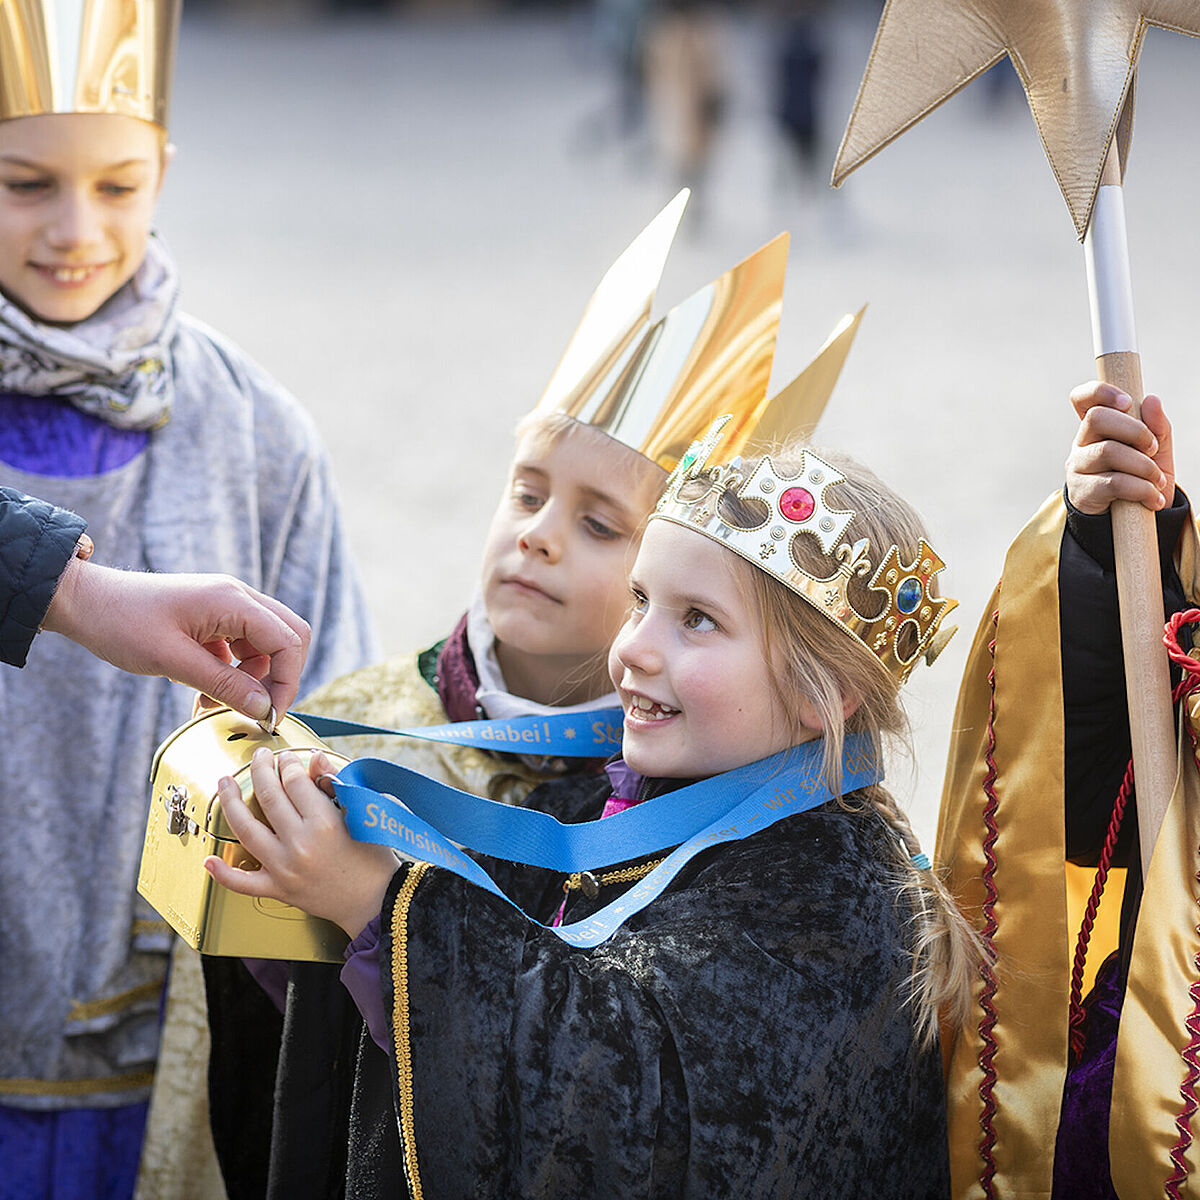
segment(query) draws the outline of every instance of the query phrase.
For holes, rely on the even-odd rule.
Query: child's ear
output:
[[[798,702],[798,713],[801,724],[818,736],[823,736],[825,731],[822,718],[816,707],[806,697],[799,697]],[[842,705],[843,720],[848,720],[857,710],[861,704],[861,698],[853,695],[843,696]]]

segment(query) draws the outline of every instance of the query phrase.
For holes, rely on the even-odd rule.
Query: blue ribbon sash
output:
[[[297,711],[290,714],[303,721],[320,737],[366,734],[392,734],[419,739],[476,746],[486,750],[554,757],[606,758],[620,751],[623,731],[623,713],[619,706],[573,713],[561,713],[505,719],[469,721],[402,729],[393,729]]]
[[[465,793],[400,766],[377,759],[357,759],[343,768],[333,782],[350,832],[357,840],[385,845],[448,870],[512,904],[480,865],[464,854],[462,848],[567,874],[600,868],[676,847],[657,867],[625,893],[587,919],[550,929],[570,945],[589,949],[607,940],[626,920],[658,897],[688,860],[712,845],[744,839],[784,818],[816,807],[833,798],[821,775],[822,741],[815,741],[652,799],[603,820],[564,825],[546,813],[501,804]],[[846,738],[843,771],[843,793],[877,782],[883,776],[869,739],[860,734]]]

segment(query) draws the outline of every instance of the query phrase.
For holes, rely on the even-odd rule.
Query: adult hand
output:
[[[228,576],[142,573],[116,570],[76,558],[67,564],[42,627],[63,634],[123,670],[138,674],[163,675],[198,690],[258,721],[268,718],[272,707],[281,716],[295,699],[311,636],[309,625],[281,603]]]
[[[385,847],[353,840],[346,829],[343,814],[313,780],[333,769],[327,758],[319,752],[312,754],[307,772],[298,755],[286,750],[276,758],[267,748],[259,748],[252,759],[250,771],[254,794],[269,824],[257,820],[242,800],[240,789],[229,776],[222,779],[217,790],[223,813],[242,845],[262,864],[256,871],[236,868],[216,857],[208,857],[203,864],[219,884],[242,894],[276,899],[338,924],[353,939],[380,912],[388,884],[397,868],[396,856]]]
[[[1071,391],[1070,400],[1081,422],[1066,464],[1067,494],[1072,504],[1083,513],[1096,514],[1107,511],[1114,499],[1136,501],[1155,512],[1172,502],[1175,485],[1172,432],[1159,397],[1147,394],[1141,406],[1141,420],[1130,415],[1131,398],[1113,385],[1093,381]]]

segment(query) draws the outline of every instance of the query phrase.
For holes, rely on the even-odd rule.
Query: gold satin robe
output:
[[[1063,697],[1059,632],[1058,558],[1065,525],[1065,505],[1056,494],[1037,513],[1008,551],[1001,583],[984,614],[969,657],[955,717],[937,838],[937,861],[959,903],[981,929],[986,898],[985,785],[992,690],[987,679],[994,663],[995,860],[995,1101],[992,1194],[999,1197],[1049,1197],[1055,1140],[1068,1057],[1068,1013],[1071,961],[1091,871],[1080,893],[1065,858]],[[1176,786],[1145,884],[1119,1031],[1111,1113],[1110,1156],[1114,1184],[1122,1200],[1163,1196],[1184,1101],[1186,1020],[1194,1005],[1188,991],[1200,976],[1200,779],[1188,734],[1181,729]],[[983,1197],[981,1032],[982,1008],[976,1007],[968,1030],[943,1030],[954,1197]],[[1200,598],[1200,560],[1196,529],[1190,519],[1175,555],[1186,596]],[[1100,912],[1109,911],[1108,937],[1094,934],[1088,956],[1094,968],[1114,946],[1120,891],[1111,878]],[[1200,1197],[1200,1155],[1194,1142],[1185,1156],[1191,1172],[1179,1195]],[[1200,1113],[1192,1129],[1200,1137]]]

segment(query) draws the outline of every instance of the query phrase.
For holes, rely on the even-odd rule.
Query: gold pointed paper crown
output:
[[[132,116],[166,128],[182,0],[0,0],[0,120],[54,113],[102,113]]]
[[[808,449],[801,451],[798,468],[793,475],[779,475],[770,457],[765,455],[747,472],[740,459],[710,467],[727,418],[719,418],[703,438],[688,449],[671,475],[652,519],[666,519],[715,539],[789,588],[866,647],[901,685],[922,653],[932,663],[955,630],[938,631],[943,619],[958,603],[932,594],[931,581],[946,565],[921,537],[914,560],[907,563],[895,544],[873,564],[866,538],[851,544],[842,538],[856,513],[831,506],[826,491],[847,478]],[[793,545],[803,536],[815,539],[831,571],[827,576],[813,575],[800,566]],[[863,615],[850,599],[849,585],[856,576],[869,576],[867,590],[881,599],[878,613]]]
[[[837,379],[863,313],[843,318],[808,368],[778,395],[768,399],[767,390],[776,345],[787,259],[788,235],[782,234],[656,321],[650,322],[651,305],[689,194],[685,188],[666,206],[610,268],[595,291],[577,331],[535,411],[561,413],[599,429],[669,471],[720,414],[730,414],[721,451],[731,456],[779,429],[815,424]]]

